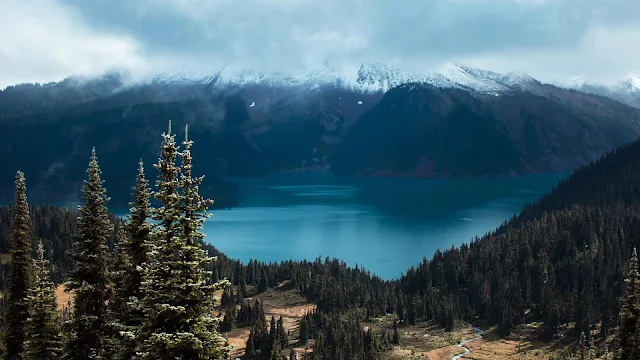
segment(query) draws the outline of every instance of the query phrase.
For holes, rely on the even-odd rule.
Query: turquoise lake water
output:
[[[261,178],[233,179],[240,187],[240,207],[227,210],[215,210],[205,225],[206,239],[227,255],[245,262],[252,258],[264,261],[314,259],[319,256],[337,257],[352,266],[357,264],[386,279],[395,278],[425,257],[430,258],[437,249],[443,249],[469,241],[490,231],[515,214],[527,203],[535,201],[567,174],[537,174],[519,178],[497,179],[460,179],[450,180],[374,178],[349,178],[320,173],[284,173]]]

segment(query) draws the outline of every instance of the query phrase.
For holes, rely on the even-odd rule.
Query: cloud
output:
[[[126,33],[103,33],[95,31],[91,27],[79,13],[53,0],[0,0],[0,76],[0,87],[16,83],[57,81],[70,75],[95,75],[115,68],[119,69],[126,68],[141,74],[145,67],[145,60],[135,39]]]
[[[14,60],[12,79],[25,80],[68,75],[83,69],[88,72],[114,67],[130,68],[136,73],[162,72],[172,68],[181,67],[204,73],[212,73],[229,64],[256,70],[285,70],[294,68],[320,66],[326,63],[341,65],[378,61],[425,70],[448,60],[501,72],[524,71],[545,81],[577,76],[608,81],[639,71],[637,38],[640,33],[640,1],[634,0],[274,0],[93,0],[0,0],[23,5],[18,16],[1,15],[0,32],[5,37],[14,29],[18,39],[0,48],[1,64]],[[27,37],[21,33],[32,28],[39,28],[46,34]],[[30,21],[22,22],[18,18],[23,16]]]

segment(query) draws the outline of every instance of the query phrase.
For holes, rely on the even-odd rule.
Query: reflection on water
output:
[[[436,250],[467,242],[476,236],[481,236],[512,216],[527,202],[532,202],[553,187],[564,175],[537,175],[514,179],[447,180],[357,178],[344,178],[323,174],[290,173],[274,175],[265,178],[235,179],[241,187],[241,206],[230,210],[217,210],[205,226],[208,241],[230,256],[245,261],[254,258],[264,261],[276,261],[292,259],[313,259],[319,256],[337,257],[351,265],[358,264],[385,278],[396,277],[421,260],[423,256],[431,257]]]

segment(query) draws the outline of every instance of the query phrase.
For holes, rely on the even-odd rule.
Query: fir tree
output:
[[[110,325],[109,331],[114,344],[118,344],[117,349],[114,349],[115,354],[111,355],[116,359],[131,359],[134,354],[135,344],[133,341],[133,333],[135,328],[132,324],[132,309],[129,303],[131,294],[130,287],[131,275],[134,270],[127,250],[130,246],[129,239],[122,225],[117,230],[117,241],[115,247],[115,260],[112,269],[112,279],[115,292],[112,300],[109,305],[110,314],[113,321]]]
[[[133,201],[129,203],[130,207],[126,222],[121,232],[118,233],[118,245],[116,250],[115,279],[117,293],[112,308],[115,319],[114,325],[120,336],[119,343],[121,345],[115,357],[119,359],[132,359],[135,354],[135,331],[141,325],[143,318],[140,301],[142,297],[141,288],[142,275],[141,270],[148,262],[148,253],[151,247],[150,234],[152,227],[148,219],[150,210],[150,189],[145,175],[143,163],[140,159],[136,181],[132,193]]]
[[[256,353],[255,348],[255,339],[254,330],[255,329],[251,328],[246,344],[245,353],[248,356],[255,356]]]
[[[13,207],[12,220],[10,231],[11,251],[9,278],[8,306],[5,320],[6,324],[5,344],[6,352],[4,360],[24,359],[24,346],[26,331],[25,326],[29,316],[27,294],[32,283],[33,269],[33,261],[31,257],[31,222],[27,200],[24,174],[18,170],[15,179],[15,202]]]
[[[306,345],[308,341],[309,337],[309,331],[308,327],[307,316],[303,316],[300,321],[299,333],[299,344],[302,345]]]
[[[279,342],[278,337],[277,324],[274,316],[271,317],[271,318],[269,334],[269,344],[273,349],[275,342]]]
[[[284,317],[280,316],[277,323],[277,333],[278,333],[277,337],[279,340],[281,349],[286,349],[288,345],[288,335],[284,327],[284,323],[283,318]]]
[[[280,360],[280,349],[279,344],[276,340],[273,345],[271,351],[271,355],[270,359],[273,360]]]
[[[621,359],[630,359],[636,348],[640,346],[635,340],[635,335],[639,325],[640,315],[640,273],[638,267],[638,260],[636,250],[634,246],[628,274],[625,280],[626,284],[626,295],[622,301],[619,331],[619,350]]]
[[[127,251],[132,266],[132,270],[128,284],[128,296],[140,299],[142,296],[140,287],[142,282],[141,267],[149,261],[148,254],[151,249],[151,243],[150,234],[153,226],[149,223],[150,209],[150,201],[151,191],[145,175],[143,162],[140,160],[136,181],[132,195],[135,200],[129,203],[130,208],[125,227],[128,237],[127,247],[122,250]]]
[[[400,337],[398,329],[398,323],[396,319],[394,319],[393,328],[393,335],[392,344],[395,345],[399,345],[400,343]]]
[[[79,207],[78,228],[78,234],[73,247],[72,256],[75,263],[75,268],[65,286],[67,291],[74,290],[73,299],[73,308],[71,320],[66,324],[69,328],[70,336],[66,344],[65,358],[72,360],[103,359],[107,357],[104,352],[108,340],[106,335],[108,322],[108,313],[107,304],[111,296],[112,288],[109,280],[110,276],[107,270],[108,257],[107,252],[107,243],[111,236],[113,227],[110,221],[106,205],[109,200],[104,189],[95,149],[93,148],[87,172],[88,178],[84,183],[82,190],[83,204]]]
[[[200,245],[204,236],[201,232],[203,221],[209,216],[206,211],[211,201],[200,196],[198,188],[204,177],[192,178],[190,148],[192,143],[185,132],[184,150],[180,155],[182,162],[179,169],[175,164],[179,151],[169,124],[169,131],[164,134],[160,157],[156,167],[159,171],[155,196],[162,205],[151,213],[158,223],[152,232],[152,249],[149,255],[149,262],[143,271],[141,310],[146,314],[138,338],[137,357],[143,359],[180,359],[185,360],[208,359],[227,359],[230,348],[225,345],[225,340],[218,331],[220,319],[213,316],[213,291],[228,285],[228,281],[206,284],[210,276],[203,267],[216,258],[209,258]]]
[[[44,258],[44,249],[41,241],[37,251],[37,257],[35,269],[35,281],[34,286],[30,289],[28,298],[29,304],[29,317],[27,321],[27,339],[25,343],[26,351],[26,358],[30,360],[47,360],[59,358],[62,352],[62,346],[57,307],[53,284],[50,280],[49,272],[47,268],[47,263]]]
[[[268,277],[266,270],[263,268],[261,275],[259,284],[258,289],[259,292],[263,292],[267,290],[269,286]]]

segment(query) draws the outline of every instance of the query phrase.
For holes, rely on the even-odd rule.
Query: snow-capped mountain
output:
[[[640,107],[640,77],[632,76],[628,76],[628,77],[611,85],[607,85],[581,79],[573,79],[566,83],[558,85],[587,93],[590,93],[605,96],[619,101],[635,107]]]
[[[314,69],[298,69],[285,72],[269,72],[249,71],[237,69],[231,66],[223,69],[214,76],[199,76],[189,72],[170,72],[154,77],[153,82],[170,82],[175,83],[177,78],[187,81],[215,82],[216,86],[246,86],[255,85],[275,87],[299,87],[311,89],[327,86],[334,86],[345,90],[366,93],[385,92],[394,87],[402,84],[416,82],[427,83],[440,88],[458,88],[484,94],[496,95],[513,90],[529,90],[540,82],[525,74],[519,73],[500,74],[490,71],[470,68],[456,63],[446,63],[428,71],[419,71],[404,69],[381,63],[368,63],[360,65],[334,67],[327,65],[323,67]]]

